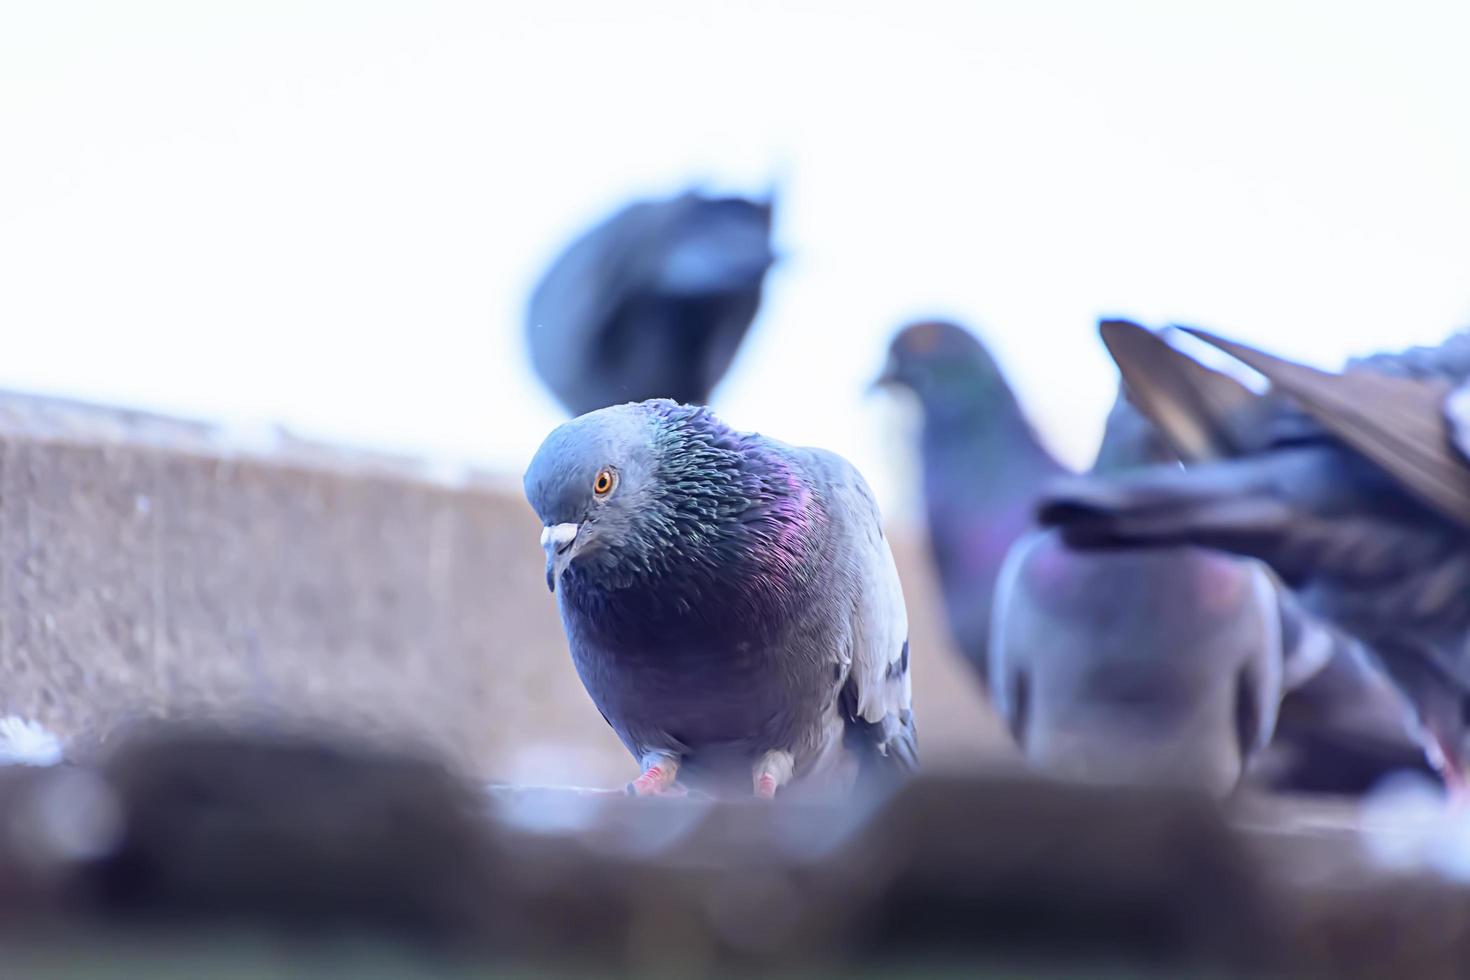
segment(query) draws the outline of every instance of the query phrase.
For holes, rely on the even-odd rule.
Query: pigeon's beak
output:
[[[870,395],[900,383],[899,365],[895,356],[890,352],[881,372],[868,386],[866,390],[868,395]]]
[[[542,546],[546,554],[546,580],[549,590],[555,592],[556,584],[572,556],[571,551],[581,525],[574,523],[562,523],[544,527],[540,538]]]

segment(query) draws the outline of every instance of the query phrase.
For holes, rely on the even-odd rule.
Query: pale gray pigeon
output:
[[[1056,531],[1039,531],[1013,547],[997,584],[990,661],[991,694],[1028,761],[1051,774],[1111,782],[1164,782],[1194,785],[1221,796],[1237,786],[1252,756],[1270,743],[1283,690],[1282,617],[1274,582],[1260,564],[1194,547],[1084,554],[1068,549]],[[1173,458],[1156,432],[1120,393],[1109,420],[1093,473],[1117,472]]]
[[[896,775],[916,767],[906,612],[899,580],[873,496],[854,467],[828,451],[795,447],[729,427],[706,408],[656,400],[601,409],[565,423],[545,439],[525,474],[525,494],[542,521],[548,585],[554,589],[574,662],[588,693],[641,767],[631,790],[646,795],[687,788],[771,797],[780,789],[842,790],[861,774]]]

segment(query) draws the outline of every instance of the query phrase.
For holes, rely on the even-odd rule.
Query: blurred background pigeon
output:
[[[1100,553],[1072,552],[1055,531],[1040,531],[1016,543],[997,583],[990,660],[991,694],[1030,763],[1061,776],[1109,781],[1161,781],[1198,786],[1220,796],[1235,788],[1251,760],[1272,738],[1283,682],[1282,625],[1275,584],[1258,564],[1193,547]],[[1120,394],[1109,418],[1093,473],[1114,473],[1175,458],[1156,431]]]
[[[1037,492],[1047,479],[1068,472],[1040,442],[998,363],[977,336],[948,321],[924,321],[904,327],[891,342],[886,363],[875,385],[907,389],[917,397],[922,411],[920,442],[924,502],[930,543],[953,639],[982,681],[986,682],[992,596],[997,575],[1012,545],[1035,526],[1033,512]]]
[[[641,794],[669,793],[682,776],[695,788],[770,796],[792,781],[825,789],[848,787],[862,770],[889,775],[916,767],[914,724],[911,712],[907,618],[902,590],[876,503],[860,474],[840,456],[732,430],[707,409],[660,400],[612,407],[567,422],[548,435],[525,474],[525,493],[543,523],[548,585],[553,586],[575,665],[592,699],[643,769],[632,789]]]
[[[1422,741],[1407,724],[1408,706],[1361,644],[1308,613],[1265,567],[1191,549],[1103,558],[1071,552],[1052,536],[1031,537],[1036,500],[1048,481],[1068,471],[1043,447],[995,360],[978,338],[952,323],[925,322],[906,327],[894,338],[879,384],[906,387],[917,395],[923,412],[920,444],[930,539],[954,639],[985,682],[1006,680],[989,694],[1025,753],[1047,769],[1107,778],[1180,780],[1222,791],[1236,784],[1249,760],[1270,740],[1275,718],[1278,735],[1253,782],[1295,791],[1360,793],[1397,769],[1427,770]],[[1093,473],[1105,474],[1178,460],[1176,448],[1120,393],[1108,421]],[[998,590],[996,581],[1008,553],[1012,555],[1011,584]],[[998,619],[1003,605],[1013,612],[1004,629],[993,628],[992,606]],[[1215,398],[1254,397],[1232,380],[1233,388]]]
[[[761,202],[734,197],[709,197],[690,190],[671,199],[633,202],[573,242],[557,259],[534,289],[527,312],[527,335],[534,371],[573,416],[611,405],[659,397],[703,405],[727,371],[760,305],[765,275],[775,259],[770,243],[773,197]]]
[[[1463,338],[1450,341],[1437,353],[1423,348],[1351,362],[1343,374],[1319,372],[1198,331],[1190,331],[1263,374],[1272,385],[1267,396],[1241,395],[1244,387],[1170,349],[1153,346],[1141,357],[1143,329],[1119,323],[1105,328],[1111,350],[1150,416],[1180,445],[1206,445],[1231,458],[1198,464],[1188,471],[1159,467],[1122,475],[1062,479],[1044,493],[1039,512],[1043,523],[1061,527],[1069,544],[1089,549],[1193,543],[1260,558],[1270,564],[1310,610],[1341,624],[1369,645],[1407,695],[1443,759],[1447,780],[1462,781],[1470,671],[1470,463],[1452,447],[1447,417],[1454,414],[1453,384],[1464,380]]]

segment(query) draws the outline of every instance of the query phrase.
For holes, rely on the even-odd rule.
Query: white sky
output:
[[[194,416],[280,420],[301,433],[405,451],[461,455],[517,474],[559,413],[525,368],[520,315],[529,285],[565,239],[633,194],[669,192],[702,177],[716,189],[757,190],[778,176],[784,189],[777,238],[788,259],[772,280],[762,317],[716,402],[732,424],[849,454],[893,507],[906,497],[880,404],[862,396],[894,325],[917,314],[948,313],[985,330],[1052,443],[1072,462],[1087,462],[1115,383],[1092,328],[1100,312],[1197,323],[1328,365],[1350,352],[1436,340],[1470,318],[1470,4],[1448,3],[739,3],[97,2],[0,0],[0,386],[132,404]]]

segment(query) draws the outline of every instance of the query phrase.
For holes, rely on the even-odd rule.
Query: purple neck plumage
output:
[[[595,567],[569,568],[563,578],[562,609],[589,631],[648,642],[702,633],[742,638],[767,628],[783,608],[802,602],[821,557],[817,550],[826,516],[820,499],[789,455],[756,436],[733,431],[703,408],[662,406],[655,445],[660,472],[634,535],[611,559]]]

